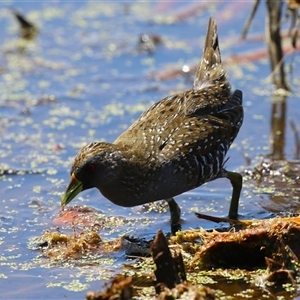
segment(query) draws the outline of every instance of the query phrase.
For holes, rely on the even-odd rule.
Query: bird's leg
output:
[[[231,201],[229,211],[229,218],[236,219],[237,219],[238,215],[238,212],[239,200],[242,187],[242,177],[239,173],[227,171],[225,169],[225,173],[226,172],[224,177],[228,178],[230,180],[232,187],[233,188]]]
[[[171,218],[171,230],[174,235],[177,231],[181,230],[180,222],[181,210],[180,208],[173,198],[169,198],[164,200],[168,201],[167,202],[169,206]]]
[[[168,198],[166,200],[169,206],[171,217],[171,224],[175,224],[179,223],[181,214],[181,210],[180,208],[173,198]]]

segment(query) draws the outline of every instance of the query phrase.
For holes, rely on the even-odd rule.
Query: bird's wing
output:
[[[164,153],[172,146],[171,142],[184,140],[186,145],[183,147],[189,148],[187,144],[191,146],[197,144],[203,144],[208,138],[212,140],[212,136],[216,137],[215,141],[222,139],[224,134],[230,140],[234,139],[242,123],[243,111],[241,104],[242,98],[242,93],[238,90],[226,101],[222,102],[212,99],[207,100],[206,95],[200,92],[193,90],[187,92],[167,97],[158,102],[153,105],[145,112],[122,134],[116,139],[115,144],[121,144],[128,147],[141,150],[141,152],[154,151],[151,155],[160,153]],[[189,105],[188,110],[185,104],[194,101],[194,105]],[[188,102],[186,100],[184,94],[188,94],[190,98]],[[230,137],[234,128],[235,134]],[[207,145],[206,149],[211,148]]]
[[[228,130],[231,126],[228,120],[223,120],[211,115],[202,117],[190,117],[183,122],[180,127],[175,126],[175,128],[165,141],[162,141],[160,148],[160,156],[167,160],[171,160],[175,158],[196,155],[205,155],[217,149],[221,146],[226,153],[230,145],[230,130]]]

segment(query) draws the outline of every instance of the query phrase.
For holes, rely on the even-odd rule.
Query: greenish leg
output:
[[[166,199],[167,202],[169,206],[171,217],[171,225],[175,225],[179,223],[181,214],[181,212],[180,208],[173,198],[168,198],[170,199]]]
[[[165,199],[168,203],[170,211],[171,217],[171,231],[174,236],[177,233],[175,232],[181,231],[181,227],[180,220],[181,212],[180,208],[173,198],[167,198],[169,199]]]
[[[230,181],[232,185],[233,191],[232,190],[232,195],[229,212],[229,218],[236,219],[237,219],[238,215],[238,212],[239,200],[242,187],[242,176],[238,173],[226,171],[226,176]]]

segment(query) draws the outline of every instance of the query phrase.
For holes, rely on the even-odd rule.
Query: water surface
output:
[[[96,140],[111,142],[154,102],[172,93],[190,88],[192,84],[192,74],[173,77],[167,80],[158,80],[157,75],[167,71],[197,64],[202,51],[208,18],[214,15],[219,26],[219,39],[221,50],[233,87],[243,90],[244,96],[245,117],[244,124],[228,155],[227,169],[242,171],[246,168],[253,168],[256,162],[270,153],[270,125],[273,88],[269,76],[268,59],[254,60],[238,64],[228,59],[237,55],[244,55],[265,49],[264,36],[264,6],[260,9],[249,34],[260,38],[243,42],[239,40],[242,27],[251,7],[251,3],[225,2],[215,2],[211,4],[190,2],[169,2],[151,3],[129,2],[66,2],[62,1],[30,2],[11,1],[0,6],[1,47],[0,66],[1,77],[0,86],[0,168],[4,173],[0,178],[0,265],[0,290],[2,299],[83,298],[87,290],[99,290],[105,280],[111,278],[126,260],[125,254],[103,255],[92,259],[93,265],[78,267],[76,263],[52,264],[29,245],[32,238],[39,236],[47,229],[55,230],[57,224],[53,222],[60,212],[60,197],[68,183],[70,166],[75,155],[83,145]],[[155,206],[127,208],[118,207],[109,202],[97,190],[88,190],[78,197],[71,203],[95,208],[104,216],[118,217],[123,221],[113,228],[105,228],[101,233],[106,239],[128,234],[151,239],[159,228],[169,233],[169,214],[167,210],[160,214]],[[209,222],[197,219],[194,215],[195,211],[221,216],[227,215],[231,193],[230,183],[225,179],[220,179],[179,196],[177,200],[183,211],[183,229],[201,226],[208,229],[217,226]],[[282,211],[297,212],[299,203],[297,193],[292,197],[276,197],[277,190],[266,193],[255,192],[253,185],[246,183],[241,196],[240,218],[263,218]],[[293,90],[287,101],[285,146],[284,153],[288,160],[294,160],[295,141],[289,125],[291,119],[299,129],[300,106],[299,96],[299,54],[294,57],[294,77],[289,80]],[[39,33],[33,41],[20,41],[18,25],[9,8],[17,9],[39,28]],[[143,33],[158,35],[163,41],[152,54],[137,51],[138,37]],[[63,229],[72,231],[69,223]]]

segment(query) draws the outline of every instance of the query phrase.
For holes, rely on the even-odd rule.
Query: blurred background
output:
[[[102,283],[113,276],[127,260],[124,253],[98,255],[83,262],[64,262],[54,264],[45,259],[32,240],[48,229],[60,228],[72,232],[72,225],[82,227],[100,223],[100,235],[106,238],[115,238],[127,234],[151,239],[159,228],[169,233],[169,212],[163,202],[131,208],[117,207],[107,200],[96,190],[86,191],[76,198],[71,204],[91,208],[87,213],[73,213],[70,218],[60,213],[60,197],[68,183],[72,160],[81,147],[93,141],[112,141],[130,125],[137,117],[153,103],[168,95],[191,88],[195,70],[201,56],[209,16],[217,20],[222,58],[233,88],[243,90],[245,115],[244,124],[228,155],[227,169],[243,172],[244,182],[239,213],[241,219],[266,218],[284,214],[298,213],[300,201],[300,176],[299,167],[300,145],[299,135],[300,121],[300,66],[298,32],[299,14],[297,1],[284,2],[278,1],[186,1],[130,2],[59,1],[23,2],[10,0],[0,5],[0,142],[0,286],[2,299],[28,298],[83,298],[87,290],[100,288]],[[227,179],[220,179],[176,197],[182,209],[182,229],[202,227],[209,229],[221,226],[196,218],[194,211],[223,217],[227,214],[232,187]]]

